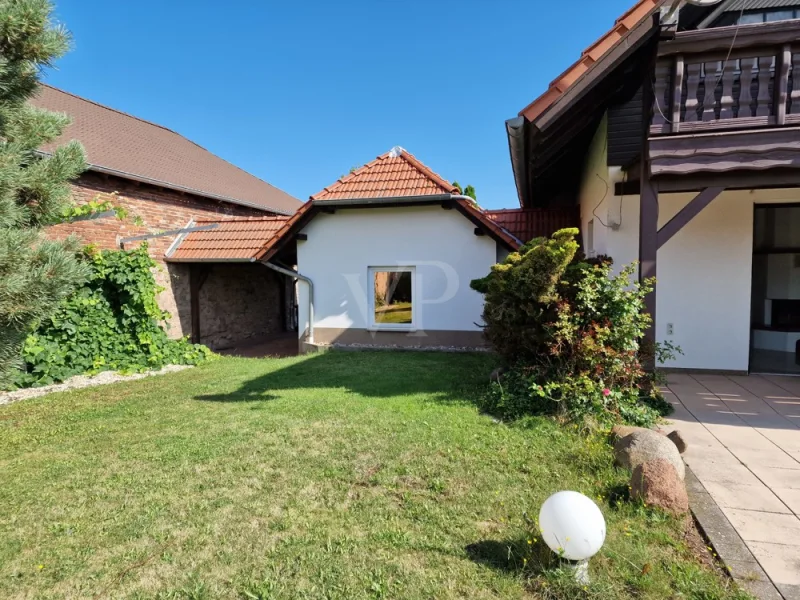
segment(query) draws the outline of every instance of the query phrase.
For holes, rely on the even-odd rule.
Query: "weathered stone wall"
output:
[[[270,335],[285,330],[281,307],[281,288],[284,284],[284,278],[261,264],[226,263],[213,265],[199,293],[200,319],[200,341],[213,349],[222,349],[249,342],[256,342]]]
[[[91,172],[87,172],[72,185],[74,200],[80,204],[95,199],[101,202],[106,200],[127,210],[128,216],[123,220],[113,217],[60,224],[48,229],[47,235],[59,239],[75,233],[86,243],[92,243],[103,249],[120,249],[120,238],[129,237],[185,227],[190,220],[252,217],[262,217],[271,213],[255,209],[217,201],[206,198]],[[278,294],[274,307],[275,314],[280,315],[279,290],[269,291],[263,278],[249,284],[245,281],[238,282],[235,275],[223,277],[218,274],[216,279],[225,280],[224,285],[214,283],[211,276],[202,292],[209,294],[209,290],[225,295],[226,302],[207,301],[205,310],[207,323],[214,323],[212,339],[223,341],[241,333],[242,339],[253,337],[247,330],[250,323],[259,333],[273,327],[270,323],[275,319],[281,325],[280,316],[263,323],[259,320],[262,313],[271,310],[265,303]],[[170,336],[176,338],[191,334],[191,311],[189,277],[189,265],[164,262],[164,254],[174,241],[175,235],[148,239],[149,252],[158,265],[155,274],[156,281],[164,289],[158,297],[159,306],[171,315],[166,327]],[[238,293],[254,293],[259,285],[261,306],[233,298]],[[232,263],[219,265],[219,273],[223,273],[230,268],[231,273],[240,273]],[[225,315],[215,317],[210,314],[216,306]],[[138,243],[128,243],[125,248],[134,248]],[[253,267],[269,271],[260,265],[247,265]]]

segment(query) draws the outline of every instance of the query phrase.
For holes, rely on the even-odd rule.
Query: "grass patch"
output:
[[[613,467],[607,445],[539,417],[509,427],[476,412],[473,395],[484,386],[494,361],[489,355],[375,352],[329,353],[296,358],[263,360],[227,358],[171,375],[41,397],[0,408],[0,597],[5,598],[515,598],[673,598],[730,599],[743,597],[712,569],[700,564],[683,539],[683,524],[658,512],[617,500],[629,475]],[[569,487],[597,499],[608,521],[608,542],[592,563],[593,585],[577,589],[550,561],[528,523],[548,494]]]

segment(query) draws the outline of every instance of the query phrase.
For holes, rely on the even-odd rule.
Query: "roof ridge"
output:
[[[58,92],[65,94],[82,101],[87,102],[96,106],[142,122],[159,128],[174,134],[178,135],[191,142],[191,140],[174,130],[159,124],[115,108],[81,96],[46,83],[40,82],[40,86],[49,88]]]
[[[239,171],[262,182],[268,186],[273,188],[293,198],[288,192],[245,170],[235,164],[213,152],[198,143],[175,130],[129,113],[78,95],[45,83],[40,83],[40,85],[75,98],[81,101],[89,103],[98,107],[138,121],[158,128],[175,135],[192,144],[198,148],[233,167]]]
[[[325,187],[319,192],[310,196],[310,200],[325,200],[328,195],[346,193],[348,183],[359,183],[353,181],[388,160],[401,159],[407,168],[413,169],[420,176],[426,180],[426,184],[430,189],[431,185],[445,193],[452,193],[457,192],[457,188],[447,180],[423,163],[412,154],[400,146],[394,146],[393,148],[358,168],[336,180],[333,184]],[[346,191],[339,191],[343,187]],[[427,194],[431,193],[429,188]]]

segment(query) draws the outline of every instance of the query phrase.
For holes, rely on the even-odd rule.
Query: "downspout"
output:
[[[287,276],[303,281],[308,285],[309,295],[309,314],[308,318],[309,322],[308,329],[308,336],[307,343],[312,344],[314,343],[314,288],[312,280],[296,271],[281,267],[269,262],[265,261],[261,263],[268,268]]]

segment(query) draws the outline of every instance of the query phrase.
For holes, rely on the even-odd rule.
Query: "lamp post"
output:
[[[605,520],[598,506],[588,496],[572,491],[561,491],[550,496],[541,507],[539,515],[539,525],[543,539],[551,550],[570,563],[575,572],[575,578],[581,583],[588,583],[588,560],[598,552],[604,543],[606,532]]]

